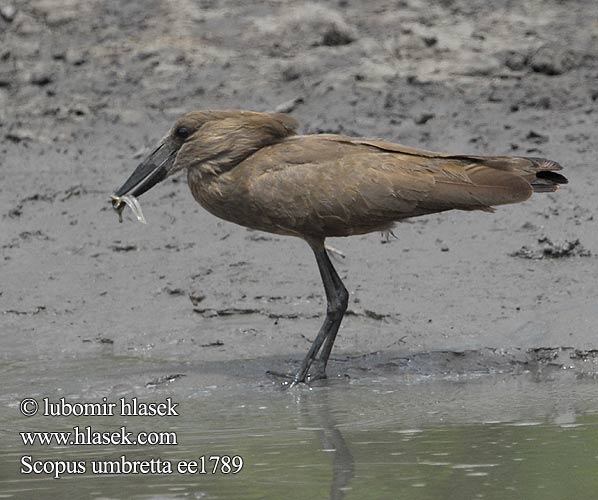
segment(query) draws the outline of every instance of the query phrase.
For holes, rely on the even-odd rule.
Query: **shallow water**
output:
[[[99,360],[62,361],[59,367],[47,362],[3,364],[0,369],[5,384],[1,398],[0,498],[139,498],[150,499],[195,498],[251,499],[264,498],[391,498],[429,499],[433,498],[540,499],[584,498],[598,490],[598,396],[595,378],[556,372],[541,378],[533,374],[472,376],[446,378],[377,376],[359,379],[329,381],[325,386],[284,392],[268,381],[252,385],[231,377],[225,384],[197,387],[192,374],[166,383],[143,384],[143,362],[123,359],[102,363],[110,384],[104,387],[92,375],[102,368]],[[44,396],[55,402],[62,397],[71,403],[131,400],[162,402],[169,397],[178,404],[176,417],[122,417],[118,405],[113,416],[22,416],[18,409],[25,392],[43,405]],[[24,446],[20,431],[69,431],[75,426],[101,431],[163,431],[176,433],[177,446],[104,445],[86,446]],[[120,460],[123,454],[128,462],[153,459],[168,461],[175,470],[169,474],[92,474],[92,461]],[[19,474],[21,456],[32,456],[32,460],[84,461],[86,473],[66,474],[55,480],[52,473]],[[212,475],[210,456],[242,456],[243,466],[235,475],[219,466]],[[206,474],[178,472],[175,467],[182,461],[198,460],[205,455]]]

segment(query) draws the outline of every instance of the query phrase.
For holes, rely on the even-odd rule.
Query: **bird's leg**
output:
[[[339,291],[342,310],[341,317],[336,328],[331,330],[326,338],[320,353],[316,361],[315,369],[310,375],[310,380],[314,380],[326,378],[326,368],[329,357],[330,356],[341,321],[347,308],[348,299],[349,295],[342,281],[331,264],[333,282],[336,290]]]
[[[314,252],[324,287],[327,300],[327,307],[326,318],[293,380],[292,385],[306,381],[309,370],[323,344],[324,348],[317,362],[317,371],[311,379],[324,378],[326,366],[337,333],[348,304],[348,293],[331,262],[322,241],[308,241]]]

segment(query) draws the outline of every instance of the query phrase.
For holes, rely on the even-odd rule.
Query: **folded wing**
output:
[[[411,217],[454,209],[492,211],[494,206],[520,202],[530,197],[533,191],[555,191],[558,184],[566,182],[565,178],[555,172],[561,168],[557,163],[537,158],[489,157],[443,154],[409,148],[390,143],[330,135],[299,136],[256,153],[244,167],[253,171],[248,184],[250,195],[257,209],[274,215],[278,213],[281,221],[292,219],[305,231],[307,226],[329,236],[362,233],[391,226],[392,222]],[[254,168],[263,170],[256,176]]]

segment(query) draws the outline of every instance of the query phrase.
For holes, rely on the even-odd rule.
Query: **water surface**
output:
[[[330,381],[326,386],[282,392],[265,379],[253,385],[232,377],[222,384],[198,387],[191,376],[173,379],[171,383],[144,384],[143,361],[122,359],[110,361],[63,361],[58,367],[46,361],[3,364],[0,374],[6,382],[0,401],[1,444],[0,463],[0,498],[98,498],[173,499],[177,498],[266,499],[342,498],[349,499],[435,499],[439,498],[536,499],[589,498],[598,488],[598,399],[595,380],[558,372],[542,378],[532,374],[512,375],[465,376],[446,378],[377,376],[359,379]],[[62,397],[71,402],[118,401],[123,398],[162,403],[168,396],[179,404],[177,417],[139,417],[103,416],[75,417],[21,416],[18,405],[25,392],[40,402],[45,396],[55,401]],[[176,433],[177,446],[55,446],[23,446],[20,431],[66,431],[89,426],[98,431],[160,431]],[[164,474],[97,475],[89,472],[91,461],[118,460],[124,455],[128,461],[158,459],[174,464],[212,456],[242,456],[243,466],[238,473]],[[84,461],[89,469],[83,474],[64,474],[57,480],[50,474],[19,474],[21,456],[26,455],[35,460]],[[105,386],[93,374],[103,368],[109,383]]]

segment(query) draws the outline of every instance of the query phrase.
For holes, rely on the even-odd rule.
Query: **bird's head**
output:
[[[187,113],[178,119],[167,135],[159,142],[148,157],[142,161],[125,182],[112,196],[113,207],[120,212],[122,208],[121,197],[126,195],[138,197],[169,176],[183,169],[197,169],[200,177],[220,174],[232,168],[259,149],[279,141],[295,133],[297,122],[289,116],[276,113],[264,113],[234,110],[225,111],[195,111]]]

